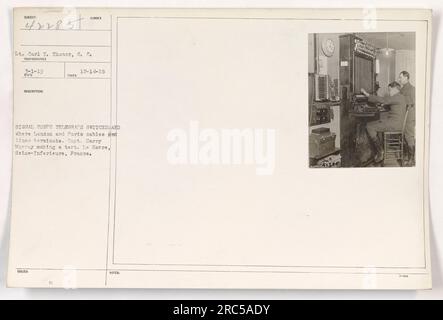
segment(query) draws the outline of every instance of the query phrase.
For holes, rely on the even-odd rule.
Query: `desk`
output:
[[[355,130],[354,153],[355,153],[354,160],[354,166],[364,167],[372,163],[375,153],[372,142],[367,131],[366,126],[368,122],[375,121],[379,119],[381,114],[390,111],[383,108],[373,112],[358,112],[350,111],[348,116],[355,118]]]
[[[341,128],[342,136],[341,140],[342,158],[342,167],[364,167],[373,162],[374,152],[372,143],[366,129],[366,125],[368,122],[378,120],[381,113],[389,112],[385,108],[380,108],[371,112],[357,112],[352,109],[352,104],[348,102],[344,102],[342,105],[341,116]]]

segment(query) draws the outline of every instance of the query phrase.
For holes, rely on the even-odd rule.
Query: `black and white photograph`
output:
[[[309,34],[308,50],[309,58],[309,163],[311,168],[362,167],[415,167],[415,32],[373,32],[371,33],[335,33]]]

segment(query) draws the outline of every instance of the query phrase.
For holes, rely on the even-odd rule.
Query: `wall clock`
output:
[[[322,45],[321,47],[323,52],[325,56],[330,57],[332,56],[335,50],[335,45],[332,39],[328,38],[322,41]]]

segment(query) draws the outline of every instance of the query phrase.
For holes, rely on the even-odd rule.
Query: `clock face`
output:
[[[325,55],[325,56],[329,57],[332,56],[335,50],[335,46],[333,41],[331,40],[333,39],[325,39],[322,43],[322,50]]]

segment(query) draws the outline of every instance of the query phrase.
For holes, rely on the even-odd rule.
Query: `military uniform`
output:
[[[386,131],[401,131],[402,129],[404,119],[406,112],[406,105],[407,105],[405,96],[399,93],[392,96],[382,97],[373,95],[369,95],[368,98],[369,102],[378,103],[382,103],[390,106],[390,112],[380,113],[380,119],[375,121],[369,122],[367,124],[367,130],[370,136],[373,141],[377,141],[377,132]]]
[[[408,117],[406,121],[405,132],[404,131],[406,141],[411,149],[415,146],[415,89],[408,81],[401,89],[400,93],[405,96],[409,111],[408,112]]]

